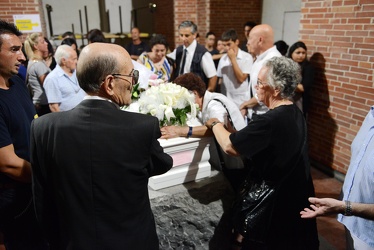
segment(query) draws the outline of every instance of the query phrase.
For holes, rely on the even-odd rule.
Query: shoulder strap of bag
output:
[[[220,148],[220,146],[217,141],[215,137],[214,138],[214,139],[216,146],[219,158],[220,158],[221,167],[222,169],[226,166],[225,165],[223,154]],[[216,98],[212,99],[213,100],[214,100],[222,104],[222,105],[226,110],[227,114],[227,118],[232,128],[236,130],[236,129],[233,123],[231,118],[230,113],[226,105],[220,100]]]
[[[230,113],[226,105],[220,100],[215,98],[216,99],[211,99],[219,102],[223,105],[222,106],[226,109],[227,114],[227,118],[230,123],[230,124],[232,127],[233,128],[236,130],[236,129],[233,123],[231,118]]]

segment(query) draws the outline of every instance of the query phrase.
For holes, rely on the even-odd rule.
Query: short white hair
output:
[[[74,50],[71,46],[67,45],[61,45],[59,46],[58,46],[56,51],[55,54],[55,59],[57,64],[60,65],[63,58],[67,59],[69,58],[72,51],[74,51]]]

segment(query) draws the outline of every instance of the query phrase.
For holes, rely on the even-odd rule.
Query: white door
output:
[[[284,18],[283,25],[282,40],[283,40],[290,46],[299,40],[299,31],[301,14],[300,11],[287,11],[285,12],[284,13]]]
[[[301,0],[263,0],[262,23],[267,24],[273,27],[274,33],[274,41],[283,40],[290,46],[299,40],[300,15],[301,7]]]

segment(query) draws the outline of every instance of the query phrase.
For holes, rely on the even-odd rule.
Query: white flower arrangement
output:
[[[196,118],[198,107],[195,103],[195,98],[194,94],[189,92],[186,88],[180,86],[174,83],[163,83],[156,86],[150,86],[148,89],[141,93],[137,103],[139,108],[139,112],[145,114],[149,114],[159,119],[161,126],[168,125],[186,125],[187,120]]]
[[[161,84],[165,83],[165,81],[161,79],[157,79],[157,75],[153,74],[149,77],[148,84],[146,88],[142,88],[140,83],[139,82],[133,86],[132,92],[132,96],[131,97],[134,101],[139,99],[141,93],[145,91],[148,87],[153,86],[157,86]]]
[[[153,74],[148,81],[148,86],[157,86],[164,83],[166,82],[162,79],[158,79],[157,77],[159,77],[155,74]]]

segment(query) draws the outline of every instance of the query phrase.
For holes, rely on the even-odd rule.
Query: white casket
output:
[[[173,167],[166,174],[151,177],[148,184],[153,190],[157,190],[168,187],[208,177],[211,175],[211,167],[208,161],[210,157],[209,150],[209,146],[213,138],[174,138],[172,139],[158,139],[165,152],[173,158]]]

